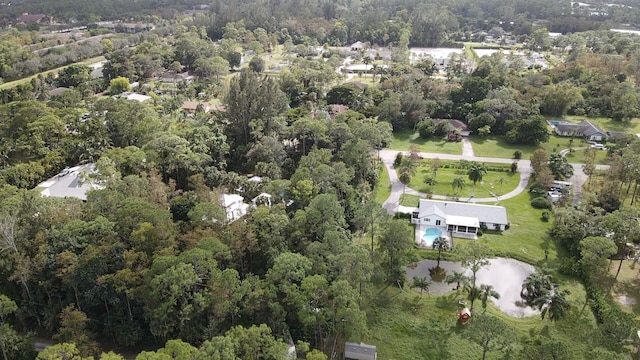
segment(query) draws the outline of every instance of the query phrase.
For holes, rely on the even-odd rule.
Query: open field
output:
[[[537,145],[519,145],[509,144],[502,136],[490,135],[486,137],[481,137],[473,134],[469,138],[476,156],[503,158],[513,158],[515,151],[520,150],[522,153],[522,159],[529,159],[532,154],[536,149],[541,148],[545,150],[548,154],[566,149],[574,149],[574,151],[566,154],[567,160],[571,163],[584,163],[584,148],[592,145],[579,138],[560,137],[551,135],[548,142]],[[394,150],[401,150],[408,151],[411,145],[415,144],[420,152],[428,152],[460,155],[462,151],[461,143],[453,143],[434,139],[426,140],[419,138],[418,132],[404,131],[402,132],[394,133],[394,139],[388,148]],[[596,164],[608,164],[607,151],[597,151]]]
[[[466,328],[457,322],[458,301],[464,298],[464,294],[457,295],[453,292],[443,296],[420,296],[418,292],[406,289],[402,291],[396,287],[389,287],[379,291],[375,297],[375,302],[368,306],[369,337],[363,342],[377,344],[378,359],[401,360],[445,359],[476,360],[481,358],[482,352],[479,346],[464,339],[462,335]],[[584,288],[576,281],[566,280],[561,282],[561,287],[571,290],[570,300],[573,312],[559,321],[551,323],[546,327],[547,323],[538,316],[521,318],[512,317],[499,311],[493,304],[489,303],[486,312],[497,317],[504,322],[518,339],[524,339],[536,334],[561,339],[567,346],[563,352],[571,359],[583,358],[584,353],[588,351],[590,346],[588,329],[595,323],[589,310],[582,314],[578,314],[584,301]],[[487,359],[517,358],[516,354],[520,349],[518,344],[506,350],[487,352]],[[477,311],[482,311],[481,306],[477,306]]]
[[[467,169],[451,167],[458,166],[459,162],[453,161],[441,161],[441,167],[437,172],[437,176],[434,177],[429,160],[424,160],[416,170],[409,186],[414,189],[421,192],[447,196],[457,196],[461,198],[466,198],[471,196],[473,192],[473,184],[468,178]],[[496,195],[503,195],[515,189],[520,181],[520,177],[518,173],[513,174],[509,172],[509,164],[485,164],[485,166],[493,170],[485,174],[482,181],[476,184],[475,197],[479,198],[492,197],[492,193]],[[452,187],[452,181],[458,177],[463,178],[466,184],[464,188],[457,194],[458,190]],[[426,184],[424,181],[431,178],[436,180],[436,184],[432,186]],[[504,171],[493,171],[498,169],[504,169]]]
[[[624,309],[635,314],[638,320],[640,320],[640,264],[636,264],[633,266],[632,260],[625,260],[622,265],[620,273],[617,278],[617,282],[613,290],[613,296],[621,306]],[[620,261],[613,261],[609,270],[611,275],[615,276]]]
[[[50,73],[54,74],[71,65],[64,66],[60,67],[50,70],[39,73],[25,78],[13,81],[0,84],[0,90],[9,89],[22,84],[28,83],[31,79],[36,78],[39,74],[45,77]],[[87,65],[105,60],[105,56],[99,56],[75,63],[78,64],[83,64]]]
[[[536,209],[531,207],[528,193],[524,192],[513,198],[501,201],[499,205],[504,206],[507,211],[510,228],[502,233],[487,232],[480,238],[487,242],[497,255],[514,258],[531,264],[540,266],[544,265],[553,267],[557,257],[557,249],[548,232],[552,222],[542,222],[541,217],[543,210]],[[455,239],[453,244],[457,241],[465,241]],[[545,261],[545,248],[546,254],[547,261]]]
[[[449,142],[439,139],[434,138],[426,140],[419,137],[417,132],[410,131],[394,132],[394,138],[388,148],[394,150],[402,150],[406,151],[409,150],[410,145],[415,144],[419,152],[426,152],[450,154],[460,155],[462,152],[462,144],[459,142]]]

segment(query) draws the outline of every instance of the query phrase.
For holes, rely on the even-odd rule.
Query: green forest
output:
[[[3,359],[221,359],[345,359],[345,342],[375,344],[379,359],[638,359],[640,321],[640,193],[640,35],[627,31],[640,26],[640,4],[633,1],[585,6],[565,1],[256,1],[22,1],[1,7],[0,58],[0,348]],[[472,202],[474,196],[505,207],[510,219],[504,231],[479,227],[477,240],[437,238],[429,248],[416,243],[411,211],[422,198]],[[507,258],[535,268],[518,287],[518,307],[534,310],[533,316],[515,317],[500,310],[498,289],[476,280],[493,258]],[[71,178],[82,195],[54,195],[55,184]],[[46,14],[56,20],[34,23],[15,23],[26,12]],[[429,277],[409,276],[424,260],[438,262]],[[561,126],[587,123],[601,136],[583,132],[562,133]],[[440,263],[458,263],[465,271],[440,273]],[[451,50],[447,55],[418,55],[436,47]],[[457,319],[464,306],[473,312],[468,323]],[[580,185],[571,191],[555,188],[564,181]],[[435,293],[436,282],[449,285],[445,293]],[[129,23],[142,26],[127,32]]]

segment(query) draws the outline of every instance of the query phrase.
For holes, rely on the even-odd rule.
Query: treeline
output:
[[[231,81],[225,101],[229,109],[223,114],[196,113],[192,118],[163,112],[164,107],[107,97],[92,104],[88,118],[79,111],[36,101],[13,102],[2,107],[5,161],[3,173],[4,180],[26,189],[68,164],[95,160],[100,173],[91,179],[107,188],[90,192],[86,202],[41,197],[38,192],[3,186],[2,205],[2,276],[1,291],[18,305],[11,322],[16,329],[50,332],[61,342],[74,342],[83,356],[99,353],[98,341],[122,346],[159,345],[175,337],[199,346],[213,340],[240,325],[247,329],[265,323],[277,338],[302,340],[325,352],[339,351],[341,344],[366,332],[366,317],[360,307],[374,277],[378,283],[400,279],[411,237],[408,224],[390,222],[369,198],[381,164],[369,154],[391,141],[391,125],[352,111],[329,117],[329,113],[304,109],[288,110],[289,100],[275,80],[245,69]],[[253,198],[258,207],[242,220],[230,222],[219,200],[221,193],[240,192],[250,205]],[[363,228],[388,229],[388,236],[400,236],[374,252],[353,242]],[[262,175],[262,182],[253,182],[230,169]],[[59,80],[78,81],[70,72]]]

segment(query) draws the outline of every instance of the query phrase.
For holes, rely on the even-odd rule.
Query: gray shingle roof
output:
[[[87,164],[65,169],[57,175],[39,184],[36,189],[40,190],[41,194],[45,196],[64,198],[77,198],[83,200],[87,199],[86,193],[92,189],[99,189],[103,188],[102,186],[83,179],[83,176],[87,173],[91,173],[95,172],[95,168],[94,164]]]
[[[434,207],[444,214],[449,215],[471,217],[475,217],[482,223],[508,224],[507,212],[505,208],[501,206],[485,205],[471,203],[453,202],[425,199],[421,199],[419,206],[420,217],[435,214]]]

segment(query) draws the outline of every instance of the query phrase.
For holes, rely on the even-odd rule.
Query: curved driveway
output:
[[[493,202],[515,197],[526,189],[532,171],[529,160],[517,160],[512,159],[471,156],[470,152],[467,148],[464,155],[457,155],[433,153],[418,153],[420,157],[432,159],[436,158],[444,160],[462,160],[475,161],[481,163],[497,163],[510,164],[517,161],[518,166],[517,170],[520,174],[520,181],[516,189],[506,194],[489,198],[470,198],[460,201],[473,202]],[[403,190],[408,194],[424,197],[426,194],[417,191],[408,187],[404,190],[404,185],[399,180],[393,165],[394,160],[398,152],[408,153],[406,151],[390,150],[380,150],[380,157],[387,169],[390,178],[391,186],[391,194],[383,204],[383,208],[385,208],[389,214],[395,214],[399,206],[400,197],[403,193]],[[586,179],[582,170],[582,164],[570,164],[573,166],[575,175],[570,179],[573,183],[576,199],[581,191],[580,190]],[[608,166],[599,164],[596,168],[600,170],[607,170]],[[447,197],[439,195],[432,195],[432,199],[446,199]]]

